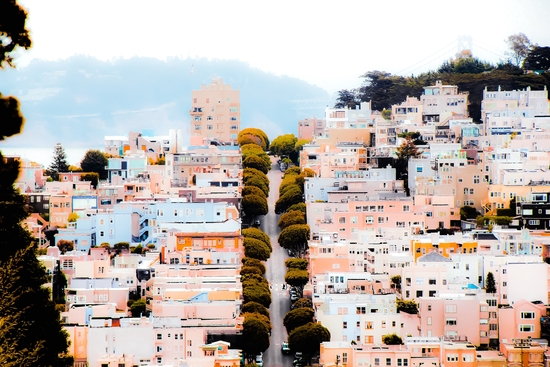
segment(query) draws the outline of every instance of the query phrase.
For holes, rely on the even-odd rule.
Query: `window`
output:
[[[418,298],[423,297],[423,291],[421,290],[417,290],[416,293],[416,297]]]
[[[446,325],[455,326],[457,325],[457,322],[455,318],[447,318],[446,321]]]
[[[534,330],[534,325],[530,324],[520,324],[519,327],[519,331],[522,332],[533,332]]]
[[[366,307],[356,307],[356,314],[366,314]]]
[[[207,125],[207,130],[213,130],[213,125]]]
[[[448,313],[456,313],[456,308],[457,306],[453,304],[447,304],[445,307],[445,311]]]
[[[381,326],[382,328],[386,328],[386,321],[382,320],[381,322]]]
[[[192,346],[192,340],[187,340],[187,346]]]
[[[374,217],[372,216],[367,216],[366,219],[366,223],[369,224],[373,224],[374,222]]]
[[[448,354],[447,355],[447,361],[450,362],[458,362],[458,354],[450,353]]]
[[[391,366],[391,363],[392,359],[390,358],[386,358],[386,366]]]
[[[524,319],[535,319],[535,312],[521,312],[521,318]]]
[[[473,354],[469,353],[470,354],[463,354],[462,357],[463,358],[463,362],[472,362],[474,361]]]
[[[403,212],[409,212],[410,210],[410,206],[408,205],[403,205]]]
[[[366,321],[365,324],[365,329],[373,329],[373,322],[371,321]]]
[[[436,279],[434,278],[430,278],[429,280],[429,284],[432,285],[436,285]]]
[[[408,365],[408,359],[406,358],[398,358],[397,361],[397,366],[400,367],[407,367]]]
[[[162,340],[162,334],[157,334],[157,340]]]
[[[347,329],[347,323],[345,320],[342,325],[343,329]]]

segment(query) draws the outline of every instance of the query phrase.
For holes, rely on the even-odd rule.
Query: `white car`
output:
[[[261,352],[260,354],[256,356],[255,363],[258,367],[263,367],[263,355]]]

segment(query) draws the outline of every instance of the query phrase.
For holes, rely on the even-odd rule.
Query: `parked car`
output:
[[[259,219],[256,219],[254,222],[254,226],[257,227],[259,227],[261,223]]]
[[[255,363],[258,367],[263,367],[263,355],[261,352],[260,354],[256,356]]]
[[[290,350],[288,342],[283,342],[281,348],[282,352],[285,354],[290,354]]]
[[[290,294],[290,299],[293,303],[294,302],[300,298],[296,292],[295,291],[291,291]]]

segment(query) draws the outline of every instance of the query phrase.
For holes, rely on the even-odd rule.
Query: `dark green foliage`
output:
[[[286,134],[276,137],[271,144],[270,149],[271,153],[277,156],[282,157],[288,157],[293,163],[297,164],[298,162],[299,150],[296,149],[296,144],[298,140],[293,134]]]
[[[278,214],[284,213],[291,206],[298,203],[303,202],[303,193],[297,185],[293,185],[293,187],[291,187],[287,190],[285,192],[282,196],[280,196],[276,203],[275,208],[275,213]]]
[[[296,328],[289,335],[288,340],[290,349],[296,351],[300,351],[309,355],[315,354],[319,352],[321,342],[330,341],[330,334],[329,330],[320,324],[312,322]]]
[[[285,275],[285,281],[286,283],[299,288],[303,289],[304,285],[309,281],[309,274],[307,270],[291,269],[289,269]]]
[[[291,250],[298,253],[302,253],[307,247],[307,243],[309,239],[310,235],[310,229],[308,225],[296,224],[295,225],[291,225],[282,230],[278,238],[278,242],[281,247]]]
[[[339,91],[338,92],[338,96],[334,108],[339,108],[337,109],[344,108],[355,109],[361,102],[356,90],[348,90],[344,89]]]
[[[287,212],[281,215],[279,220],[278,225],[281,230],[291,225],[296,224],[306,224],[305,215],[303,212],[299,211],[287,211]]]
[[[292,332],[296,328],[307,324],[313,321],[314,313],[313,309],[309,308],[297,308],[290,311],[284,316],[283,323],[288,333]]]
[[[267,176],[262,172],[256,169],[252,168],[244,168],[243,171],[243,180],[244,186],[253,186],[257,187],[263,191],[266,197],[270,196],[269,195],[269,180]]]
[[[268,260],[271,252],[268,246],[263,241],[252,238],[247,238],[245,237],[243,241],[245,251],[245,256],[251,258],[257,259],[263,261]]]
[[[285,179],[288,174],[288,176],[295,175],[300,175],[301,171],[299,167],[296,166],[289,168],[285,171]]]
[[[268,150],[270,149],[270,142],[267,135],[266,136],[265,132],[260,129],[256,128],[246,128],[242,130],[241,130],[238,135],[238,139],[246,135],[251,135],[259,138],[262,142],[261,144],[263,149],[267,151]],[[243,144],[239,144],[240,146]]]
[[[263,322],[257,318],[253,317],[249,317],[244,319],[243,326],[242,337],[243,343],[243,351],[247,359],[250,361],[258,354],[265,351],[269,346],[269,331]]]
[[[524,69],[529,70],[542,71],[546,71],[550,70],[550,47],[534,47],[528,54],[524,61],[523,66]]]
[[[267,279],[260,275],[256,274],[246,274],[241,276],[241,281],[243,288],[245,288],[249,286],[255,286],[257,285],[262,287],[266,289],[266,291],[269,287],[269,284],[267,280]]]
[[[29,49],[31,46],[31,41],[28,29],[26,29],[26,24],[27,12],[14,0],[5,0],[0,3],[0,33],[4,41],[0,43],[0,68],[4,69],[7,65],[13,67],[13,53],[19,48]]]
[[[89,172],[91,173],[86,173],[81,176],[82,181],[89,181],[94,189],[96,189],[99,182],[99,174],[96,172]]]
[[[247,285],[243,284],[243,294],[244,304],[252,301],[259,303],[265,307],[269,308],[271,301],[271,295],[268,288],[259,284],[253,284]]]
[[[391,282],[391,287],[397,289],[395,290],[401,291],[402,278],[401,275],[395,275],[390,278]]]
[[[57,246],[60,250],[61,254],[65,254],[68,251],[72,251],[74,248],[74,243],[73,241],[65,240],[60,240],[57,242]]]
[[[245,257],[242,259],[243,267],[253,267],[257,268],[260,272],[260,276],[261,275],[265,274],[266,270],[265,266],[260,260],[252,258]],[[241,270],[241,274],[242,276],[242,272]]]
[[[266,196],[264,192],[262,190],[255,186],[244,186],[242,190],[241,194],[243,197],[251,194],[261,196],[265,198],[266,198]]]
[[[260,146],[256,144],[247,144],[242,146],[241,145],[241,150],[243,162],[249,158],[249,157],[254,156],[259,158],[264,161],[265,165],[268,169],[268,170],[271,169],[271,160],[270,158]]]
[[[242,314],[243,313],[256,313],[264,315],[268,317],[269,319],[270,315],[269,310],[261,304],[256,302],[251,301],[253,302],[248,302],[243,305],[241,309]]]
[[[293,305],[294,309],[299,308],[313,308],[313,304],[311,299],[307,298],[301,298],[296,301],[295,301]]]
[[[254,238],[263,241],[269,248],[271,252],[272,249],[271,242],[269,236],[260,229],[258,228],[245,228],[247,229],[243,229],[241,233],[245,237],[250,238]]]
[[[397,312],[401,312],[402,311],[411,314],[417,314],[418,312],[418,304],[413,300],[403,300],[398,298],[397,300],[396,298],[396,306]]]
[[[258,267],[250,266],[243,266],[240,272],[241,276],[243,275],[252,274],[256,274],[260,276],[264,275]]]
[[[460,215],[462,220],[470,219],[474,219],[477,218],[480,214],[481,213],[474,208],[475,207],[467,206],[462,206],[460,210]]]
[[[447,73],[470,74],[477,74],[481,73],[495,69],[493,65],[482,61],[476,58],[467,57],[465,58],[461,58],[454,60],[446,61],[442,64],[438,70],[439,73]]]
[[[265,174],[267,174],[271,166],[270,164],[266,163],[266,161],[258,156],[256,155],[248,155],[243,161],[243,168],[253,168],[258,170],[264,173]]]
[[[49,288],[43,285],[49,280],[46,271],[37,258],[35,240],[27,230],[22,227],[21,222],[28,216],[24,198],[13,185],[20,173],[19,161],[7,159],[0,153],[0,367],[26,367],[43,366],[68,367],[73,365],[73,358],[67,355],[69,346],[68,335],[61,327],[60,312],[51,296]],[[13,51],[20,47],[28,50],[31,44],[28,31],[25,27],[27,13],[13,0],[0,1],[0,68],[13,65]],[[24,119],[19,110],[19,102],[13,97],[3,97],[0,93],[0,140],[19,133],[23,127]],[[54,278],[56,292],[55,300],[62,299],[58,291],[61,280],[59,275]]]
[[[101,180],[107,179],[108,175],[106,168],[105,168],[108,164],[108,159],[106,155],[102,152],[98,150],[88,150],[83,158],[80,163],[83,172],[95,172],[99,174]]]
[[[251,317],[258,319],[259,320],[263,322],[266,327],[269,333],[270,331],[271,333],[272,327],[271,322],[269,318],[269,316],[267,316],[261,313],[251,312],[244,312],[240,314],[245,318],[245,319]]]
[[[300,211],[306,214],[306,204],[302,202],[295,204],[290,206],[287,210],[287,212],[294,211]]]
[[[383,335],[382,340],[384,344],[389,345],[402,345],[403,343],[403,341],[401,337],[394,333],[390,334]]]
[[[290,258],[285,261],[285,265],[289,270],[291,269],[306,270],[308,269],[308,260],[299,258]]]
[[[261,215],[266,215],[268,212],[268,204],[266,198],[259,195],[251,194],[242,197],[241,202],[242,209],[247,217],[255,217]]]
[[[53,160],[49,167],[46,171],[46,174],[51,177],[55,181],[59,181],[59,173],[69,172],[69,167],[66,154],[61,144],[57,143],[54,150]]]
[[[494,276],[492,272],[488,272],[487,274],[486,281],[486,285],[485,287],[486,293],[490,293],[492,294],[496,293],[497,289],[496,288],[495,280]]]
[[[132,317],[137,317],[146,316],[146,304],[145,300],[141,299],[139,299],[132,303],[130,307]]]

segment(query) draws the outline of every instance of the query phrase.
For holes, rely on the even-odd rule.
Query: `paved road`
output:
[[[261,225],[262,230],[270,236],[273,251],[270,258],[266,264],[266,277],[270,282],[272,286],[271,294],[272,296],[272,303],[270,309],[270,314],[272,326],[272,330],[269,349],[264,354],[264,367],[273,367],[292,366],[292,356],[288,355],[284,355],[281,351],[281,343],[287,340],[287,334],[282,322],[283,318],[290,309],[290,302],[288,289],[284,290],[282,288],[286,271],[284,263],[288,256],[285,250],[279,247],[277,240],[279,232],[278,224],[279,216],[274,213],[275,203],[278,198],[278,191],[281,181],[281,173],[277,164],[274,164],[268,175],[270,182],[270,194],[268,199],[269,209],[269,213],[265,216]]]

